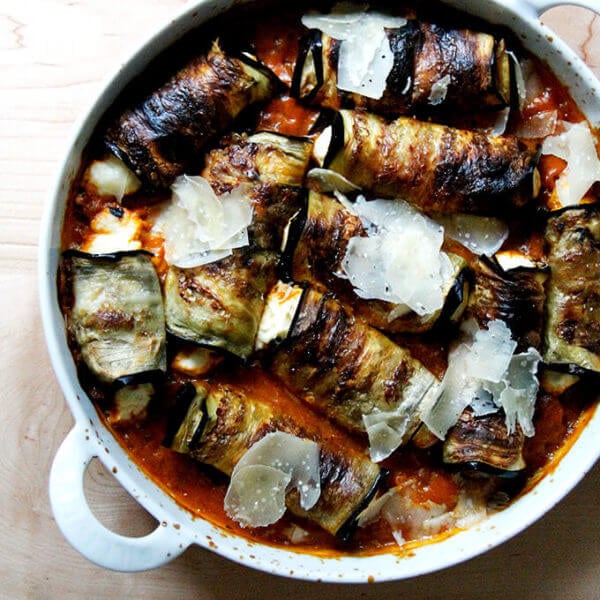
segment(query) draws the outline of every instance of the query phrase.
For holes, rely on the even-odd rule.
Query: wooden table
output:
[[[49,363],[41,328],[37,297],[36,256],[40,216],[74,121],[100,89],[100,83],[146,35],[186,3],[179,0],[3,0],[0,9],[0,269],[0,355],[4,361],[0,373],[0,515],[5,522],[0,537],[0,598],[157,598],[243,599],[284,597],[288,600],[364,598],[423,598],[509,600],[513,598],[589,600],[600,597],[600,521],[597,516],[600,499],[600,463],[558,507],[515,539],[466,564],[408,582],[346,587],[291,581],[246,569],[195,546],[169,565],[148,573],[122,574],[105,571],[86,561],[69,546],[56,527],[48,504],[47,479],[54,453],[73,424]],[[152,521],[102,468],[95,463],[87,473],[87,491],[90,503],[102,521],[121,533],[141,534],[152,529]],[[544,19],[571,43],[600,76],[600,20],[589,12],[571,7],[554,9]]]

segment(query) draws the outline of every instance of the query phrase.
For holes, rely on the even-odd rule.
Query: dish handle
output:
[[[541,15],[546,11],[554,7],[563,5],[574,5],[589,9],[597,14],[600,14],[600,0],[525,0],[534,10],[539,17]]]
[[[159,524],[155,530],[143,537],[128,537],[114,533],[101,524],[90,509],[84,493],[84,475],[91,461],[97,454],[76,424],[61,445],[55,457],[50,474],[49,485],[50,502],[55,519],[62,533],[72,546],[85,557],[100,566],[117,571],[140,571],[154,568],[163,565],[181,554],[190,544],[178,530]]]

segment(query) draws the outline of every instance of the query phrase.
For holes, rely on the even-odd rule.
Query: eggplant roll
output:
[[[153,187],[168,187],[176,177],[196,166],[201,166],[201,152],[209,141],[229,127],[242,110],[253,104],[270,98],[279,86],[277,78],[264,66],[248,55],[241,53],[237,56],[227,56],[215,41],[207,54],[193,60],[134,108],[125,111],[108,130],[104,140],[109,149],[132,169],[138,177]]]
[[[323,291],[332,291],[370,325],[390,333],[420,333],[431,329],[442,315],[452,318],[457,314],[468,292],[468,279],[464,270],[466,263],[462,258],[454,254],[448,254],[456,275],[444,291],[445,306],[432,314],[421,316],[403,305],[374,299],[363,299],[357,295],[348,279],[343,276],[342,263],[351,237],[367,235],[359,217],[349,211],[335,198],[310,191],[304,221],[301,214],[294,220],[287,239],[291,249],[286,248],[285,255],[289,255],[291,263],[290,276],[295,281],[304,281]]]
[[[183,339],[224,349],[243,358],[248,357],[253,350],[267,292],[276,281],[281,246],[285,228],[290,218],[304,203],[304,193],[300,189],[266,185],[252,187],[250,194],[254,215],[252,224],[249,228],[250,246],[234,250],[231,256],[199,267],[184,269],[171,266],[167,273],[164,285],[166,322],[169,332]]]
[[[506,427],[504,413],[500,411],[492,414],[476,417],[471,409],[466,409],[461,415],[457,423],[448,433],[443,445],[443,459],[446,464],[451,464],[462,470],[466,470],[478,473],[509,477],[518,475],[526,466],[523,456],[524,436],[519,426],[514,433],[509,433]]]
[[[78,347],[81,357],[91,373],[103,383],[126,385],[143,380],[144,376],[166,371],[166,343],[165,320],[162,295],[159,280],[150,256],[144,252],[119,253],[112,255],[91,255],[70,251],[65,254],[62,266],[72,305],[68,311],[68,332]]]
[[[504,321],[511,331],[513,339],[517,342],[516,352],[524,352],[531,346],[541,352],[542,345],[545,293],[544,284],[549,274],[544,270],[533,268],[519,268],[504,270],[495,259],[482,256],[473,261],[469,266],[473,276],[473,282],[463,318],[475,318],[481,328],[486,327],[489,321],[498,319]]]
[[[548,258],[550,273],[547,288],[544,361],[556,367],[560,366],[577,371],[582,370],[600,371],[600,207],[596,205],[581,205],[553,213],[548,220],[545,235],[548,246]]]
[[[502,108],[510,102],[511,79],[510,64],[504,41],[489,34],[463,29],[451,29],[437,25],[409,20],[404,27],[386,30],[389,43],[394,56],[393,66],[387,78],[385,91],[380,99],[373,99],[354,93],[345,92],[337,88],[338,59],[341,42],[315,29],[309,31],[300,42],[300,51],[296,62],[291,89],[292,95],[300,99],[334,109],[347,108],[365,108],[374,112],[390,115],[408,114],[416,110],[441,108],[461,111]]]
[[[524,146],[513,136],[497,137],[478,131],[463,130],[402,117],[390,122],[376,115],[362,111],[343,110],[337,113],[331,126],[325,129],[315,141],[314,156],[319,164],[340,174],[362,189],[384,197],[404,199],[425,212],[498,214],[510,209],[524,206],[533,197],[537,155],[537,151]]]
[[[301,508],[298,491],[292,489],[286,493],[286,506],[293,514],[310,519],[332,534],[347,538],[351,535],[357,516],[373,497],[382,481],[382,472],[376,464],[369,460],[354,442],[346,434],[314,415],[309,414],[290,399],[286,402],[281,398],[275,401],[269,397],[258,397],[242,386],[227,384],[217,384],[209,386],[198,385],[184,418],[174,436],[171,446],[176,451],[186,453],[200,462],[214,467],[227,475],[231,475],[235,466],[249,448],[268,433],[279,431],[314,441],[319,445],[320,457],[319,465],[321,494],[316,504],[309,511]]]
[[[408,440],[419,424],[421,404],[428,393],[437,387],[437,378],[407,351],[393,342],[383,334],[356,318],[332,294],[324,294],[309,288],[305,292],[287,334],[271,359],[270,369],[292,393],[351,432],[364,433],[366,429],[362,416],[385,412],[403,413],[405,424],[402,444]]]
[[[249,136],[245,134],[232,134],[221,140],[218,147],[210,151],[207,155],[204,170],[201,175],[206,178],[218,194],[222,194],[243,183],[265,182],[275,184],[302,187],[311,157],[312,143],[311,139],[283,135],[278,133],[265,131]]]

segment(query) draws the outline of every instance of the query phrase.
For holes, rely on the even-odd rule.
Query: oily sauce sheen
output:
[[[226,530],[256,541],[329,555],[349,553],[374,553],[395,546],[389,527],[382,521],[358,530],[351,543],[343,543],[309,522],[287,515],[272,527],[256,529],[242,528],[224,513],[223,502],[229,479],[215,470],[167,448],[162,444],[169,429],[168,415],[177,389],[181,382],[178,375],[169,371],[163,391],[150,407],[148,417],[141,421],[115,425],[106,420],[106,424],[137,465],[160,487],[194,515],[204,518]],[[535,481],[550,471],[558,458],[584,425],[594,408],[586,398],[592,398],[592,391],[576,386],[559,398],[542,392],[537,403],[535,420],[536,436],[526,439],[524,455],[527,463],[526,481]],[[389,472],[390,485],[403,485],[415,502],[444,504],[451,510],[458,501],[459,489],[452,474],[442,464],[439,450],[435,448],[422,450],[409,446],[381,463]],[[257,55],[286,85],[290,83],[301,32],[298,13],[260,19],[253,29],[252,40]],[[63,249],[78,247],[91,233],[89,224],[96,214],[108,207],[118,210],[120,206],[114,199],[92,193],[81,178],[72,190],[66,212],[62,234]],[[258,113],[255,128],[276,131],[287,135],[304,136],[310,133],[320,115],[318,110],[304,105],[284,92],[267,103]],[[229,377],[253,396],[269,398],[300,420],[306,418],[306,409],[263,371],[251,365],[242,366],[227,358],[215,375],[221,382]],[[539,112],[558,110],[559,118],[575,122],[584,119],[567,92],[544,66],[537,63],[544,87],[543,93],[525,107],[523,115],[527,120]],[[439,378],[446,368],[448,341],[426,335],[417,339],[399,335],[397,340]],[[543,255],[543,237],[526,225],[517,229],[505,247],[528,251],[534,257]],[[546,155],[539,164],[543,197],[549,197],[557,178],[565,167],[564,161]],[[125,201],[125,205],[144,219],[150,217],[154,207],[164,196],[138,194],[133,203]],[[160,277],[166,270],[161,242],[153,239],[149,226],[142,236],[145,247],[154,250],[154,262]],[[82,371],[82,381],[102,415],[109,414],[102,390]],[[101,157],[102,151],[92,146],[89,157]],[[177,350],[178,342],[172,341],[171,353]],[[336,429],[327,426],[328,435]],[[466,254],[466,249],[451,248]]]

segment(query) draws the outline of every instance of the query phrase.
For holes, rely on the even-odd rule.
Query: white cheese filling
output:
[[[137,177],[121,160],[114,156],[111,156],[104,160],[97,160],[93,161],[87,172],[87,180],[95,187],[98,194],[114,196],[119,202],[127,195],[138,191],[141,186],[141,182]]]

